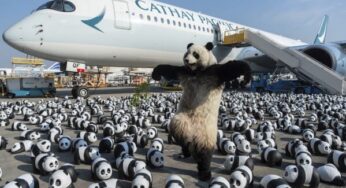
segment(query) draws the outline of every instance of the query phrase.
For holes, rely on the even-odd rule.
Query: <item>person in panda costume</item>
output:
[[[253,175],[252,170],[248,167],[244,165],[237,168],[237,169],[232,172],[230,177],[230,181],[229,181],[232,188],[246,188],[253,184]]]
[[[105,159],[101,157],[97,157],[92,163],[91,168],[92,177],[96,180],[105,180],[110,179],[113,173],[112,167],[110,163],[110,162]]]
[[[78,175],[78,174],[73,165],[69,164],[65,164],[62,166],[50,176],[49,181],[49,188],[74,188],[74,187],[73,183],[77,181]]]
[[[18,177],[14,180],[7,183],[6,184],[3,188],[39,188],[39,182],[37,178],[31,174],[25,174]]]
[[[218,115],[219,107],[224,86],[224,83],[233,80],[244,74],[245,79],[244,84],[247,84],[251,78],[251,69],[246,63],[238,62],[229,62],[225,64],[217,64],[217,61],[212,51],[214,45],[208,42],[205,46],[193,44],[187,45],[187,51],[184,56],[184,66],[159,65],[153,70],[152,79],[159,81],[163,77],[168,80],[179,80],[183,88],[183,94],[176,112],[170,123],[170,133],[182,148],[183,157],[187,157],[192,156],[197,163],[198,174],[198,178],[203,181],[209,180],[211,177],[210,165],[215,145],[216,145]]]
[[[311,165],[297,165],[299,166],[294,165],[290,165],[285,168],[284,177],[283,175],[284,178],[291,186],[296,187],[304,187],[304,186],[312,188],[317,188],[319,185],[320,181],[320,177],[316,169]]]
[[[96,158],[100,157],[100,155],[98,147],[90,146],[82,146],[84,147],[79,147],[74,153],[74,162],[79,165],[81,162],[87,164],[91,164]]]
[[[46,175],[53,172],[59,168],[59,162],[55,155],[51,153],[40,153],[42,154],[37,155],[33,161],[33,168],[35,173],[39,173],[42,175]]]

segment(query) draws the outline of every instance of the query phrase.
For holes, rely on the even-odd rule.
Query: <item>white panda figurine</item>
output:
[[[2,111],[1,109],[0,114],[0,127],[4,127],[9,125],[10,123],[8,116],[5,111]]]
[[[121,124],[117,124],[113,126],[114,128],[114,132],[115,130],[114,135],[115,136],[119,138],[122,138],[125,134],[125,130],[123,126]]]
[[[124,179],[132,181],[136,173],[140,170],[146,168],[146,163],[142,161],[137,160],[133,158],[124,158],[120,163],[118,167],[118,174],[120,179]]]
[[[27,152],[31,151],[31,146],[32,148],[33,142],[30,140],[25,140],[14,144],[11,149],[8,150],[9,152],[13,154],[17,154],[23,152]]]
[[[236,144],[236,150],[235,154],[238,155],[251,155],[251,145],[249,141],[245,139],[243,140],[241,140],[237,145],[237,142],[235,142]]]
[[[235,154],[236,150],[236,146],[235,143],[230,140],[226,138],[221,138],[218,144],[217,143],[218,149],[218,150],[221,154],[225,155],[230,154]]]
[[[220,177],[213,178],[210,183],[209,186],[209,188],[231,188],[230,183],[225,178],[220,176]]]
[[[143,148],[148,144],[148,140],[149,140],[148,136],[144,131],[140,131],[136,133],[134,137],[134,142],[135,142],[137,147],[139,148]]]
[[[152,140],[158,137],[158,131],[156,127],[152,127],[147,130],[148,139]]]
[[[91,132],[82,131],[78,133],[77,138],[81,138],[83,139],[89,144],[95,143],[97,140],[97,138],[96,133],[92,132]]]
[[[152,181],[153,181],[152,177],[151,172],[146,169],[140,169],[136,174],[132,182],[131,188],[151,188],[152,186]]]
[[[246,129],[244,133],[245,136],[248,141],[253,142],[255,139],[255,134],[256,134],[254,129],[248,128],[250,129]]]
[[[231,172],[235,169],[239,167],[244,165],[248,166],[252,171],[254,167],[254,162],[252,158],[250,156],[246,155],[235,155],[237,156],[232,155],[228,155],[225,160],[224,163],[224,167],[227,172]]]
[[[316,169],[311,165],[301,165],[295,166],[297,165],[290,165],[285,168],[284,177],[283,175],[284,178],[291,186],[296,187],[301,187],[306,186],[312,188],[316,188],[318,187],[320,182],[320,178],[318,173]]]
[[[315,132],[311,129],[304,129],[303,132],[303,141],[308,142],[312,139],[315,138]]]
[[[150,148],[147,153],[146,156],[146,161],[148,166],[152,168],[162,168],[164,166],[164,162],[165,162],[163,153],[162,153],[159,151],[153,148]]]
[[[266,163],[269,166],[281,166],[283,158],[282,157],[281,153],[276,149],[272,147],[265,147],[260,154],[262,163]]]
[[[98,183],[94,183],[88,186],[90,187],[87,188],[116,188],[127,187],[131,187],[131,182],[125,181],[126,180],[121,180],[113,178],[111,179],[105,180]]]
[[[104,139],[103,137],[99,144],[99,149],[100,153],[109,153],[113,150],[115,143],[114,144],[114,139],[113,139],[110,137],[105,137]]]
[[[16,122],[13,123],[11,128],[13,132],[14,131],[24,131],[28,130],[27,126],[25,126],[27,125],[21,122],[16,121]]]
[[[245,188],[251,185],[252,185],[253,181],[253,175],[252,170],[248,167],[244,165],[239,167],[231,173],[230,180],[230,184],[232,188]]]
[[[308,148],[311,153],[319,155],[329,155],[327,154],[331,153],[331,148],[329,144],[328,143],[321,140],[317,138],[314,138],[310,140],[308,144]]]
[[[115,147],[114,152],[114,156],[116,159],[121,156],[121,155],[123,152],[128,154],[132,156],[133,156],[136,151],[137,151],[137,147],[135,143],[131,141],[126,141],[124,142],[118,143]]]
[[[182,178],[180,176],[176,175],[171,175],[166,179],[165,188],[184,188],[184,182]]]
[[[48,140],[41,140],[36,143],[37,144],[32,145],[31,150],[31,156],[33,160],[37,155],[38,155],[42,153],[49,153],[51,150],[51,142]]]
[[[5,137],[1,136],[0,137],[0,150],[2,150],[6,149],[7,145],[8,145],[8,141]]]
[[[52,128],[48,131],[48,136],[49,140],[53,143],[58,143],[59,141],[60,136],[63,134],[63,129],[61,127],[57,126]]]
[[[69,164],[65,164],[62,166],[50,176],[49,181],[49,188],[74,188],[74,187],[73,183],[77,181],[78,175],[78,174],[73,165]]]
[[[40,139],[41,135],[38,131],[34,130],[25,130],[27,131],[23,131],[20,136],[20,139],[25,140],[36,140]]]
[[[110,163],[110,162],[105,159],[101,157],[97,157],[92,163],[91,167],[92,177],[96,180],[105,180],[110,179],[113,173],[112,167]]]
[[[7,183],[2,187],[5,188],[35,188],[39,188],[39,183],[36,177],[31,174],[25,174],[18,177],[14,180]]]
[[[103,129],[103,137],[115,136],[115,129],[113,123],[112,125],[107,123],[108,122],[106,122]]]
[[[301,150],[303,151],[299,151],[296,155],[295,160],[296,165],[312,165],[312,156],[310,152],[306,150]]]
[[[59,152],[63,152],[70,151],[72,148],[72,139],[68,136],[60,136],[58,143],[58,146]]]
[[[328,160],[327,158],[328,163],[332,163],[333,164],[342,172],[346,172],[346,153],[341,151],[335,150],[333,150],[328,156]]]
[[[71,151],[73,152],[79,148],[79,147],[88,146],[88,144],[84,139],[80,138],[76,138],[72,140],[72,146]]]
[[[340,172],[339,171],[336,167],[336,166],[330,163],[328,163],[318,168],[317,171],[320,177],[321,182],[325,182],[323,183],[339,186],[346,186],[346,182],[343,179]]]
[[[164,143],[163,139],[159,138],[156,138],[152,140],[151,145],[151,146],[149,147],[154,148],[159,151],[163,153],[164,153]]]
[[[79,147],[76,151],[75,149],[74,156],[74,162],[79,165],[81,162],[87,164],[91,164],[96,158],[100,157],[100,155],[98,147],[90,146],[84,147],[86,146],[81,146],[83,147]]]
[[[291,186],[281,177],[277,175],[267,175],[263,177],[260,182],[260,187],[263,188],[291,188]]]
[[[52,154],[44,153],[42,153],[35,157],[35,158],[33,162],[33,168],[35,173],[39,173],[42,175],[46,175],[53,172],[59,168],[59,162],[56,157]]]

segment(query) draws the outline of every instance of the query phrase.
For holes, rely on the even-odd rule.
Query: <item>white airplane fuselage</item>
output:
[[[71,0],[67,1],[55,0],[72,3],[76,9],[71,12],[58,11],[48,8],[39,9],[6,31],[3,35],[4,40],[14,48],[31,55],[58,62],[76,62],[90,65],[124,67],[154,67],[159,64],[183,65],[182,59],[188,43],[204,44],[210,42],[218,43],[220,32],[240,28],[255,29],[242,25],[163,3],[149,0]],[[220,63],[239,58],[251,57],[261,52],[251,47],[240,50],[235,54],[231,52],[232,48],[218,44],[213,51]],[[256,30],[270,37],[280,44],[290,47],[306,44],[299,41],[262,31]]]

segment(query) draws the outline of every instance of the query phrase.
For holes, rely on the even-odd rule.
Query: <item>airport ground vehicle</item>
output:
[[[322,90],[321,90],[315,86],[312,86],[311,84],[295,79],[285,79],[281,77],[277,77],[273,76],[272,77],[268,74],[260,73],[262,74],[258,74],[254,75],[254,79],[252,80],[250,90],[256,92],[264,92],[285,93],[296,93],[313,94],[317,94],[322,92]]]
[[[5,80],[6,86],[6,95],[8,98],[21,97],[51,97],[55,95],[56,91],[55,87],[54,86],[54,79],[52,78],[44,78],[28,77],[26,78],[8,78]]]

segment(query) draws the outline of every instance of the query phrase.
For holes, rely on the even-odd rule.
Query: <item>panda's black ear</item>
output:
[[[195,45],[193,43],[189,43],[187,46],[187,50],[188,49],[193,45]]]
[[[210,51],[214,48],[214,46],[212,42],[208,42],[205,46],[206,49]]]

